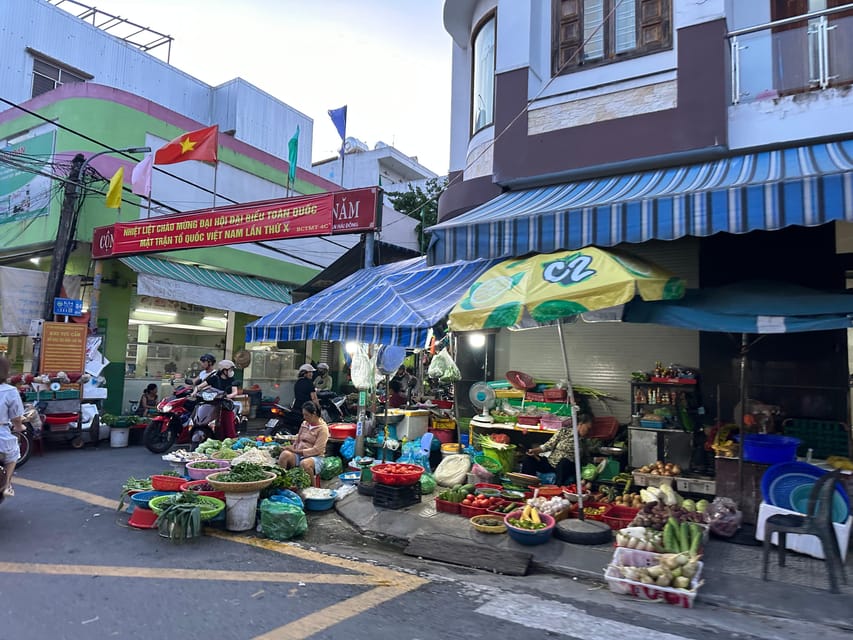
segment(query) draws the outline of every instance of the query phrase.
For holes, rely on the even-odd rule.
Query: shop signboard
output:
[[[78,299],[64,298],[54,298],[53,309],[54,316],[72,316],[77,317],[82,316],[83,301]]]
[[[51,170],[47,165],[53,161],[55,133],[53,130],[2,146],[0,150],[8,157],[13,158],[17,155],[21,156],[22,162],[26,161],[26,170],[16,167],[13,162],[0,164],[0,224],[43,216],[49,213],[54,184],[48,174]],[[41,161],[34,161],[33,158],[41,158]],[[45,175],[39,173],[40,168]]]
[[[44,322],[42,330],[41,355],[40,366],[41,372],[83,372],[85,363],[87,342],[88,328],[87,324],[80,324],[56,322]]]
[[[92,255],[94,259],[158,252],[305,237],[312,237],[340,233],[356,233],[377,228],[378,187],[250,203],[173,215],[95,228],[93,234]]]

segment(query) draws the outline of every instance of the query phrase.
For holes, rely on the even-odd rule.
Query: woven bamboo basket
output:
[[[273,472],[266,472],[268,478],[263,480],[248,482],[222,482],[217,480],[217,477],[223,475],[228,471],[211,474],[207,477],[207,481],[216,491],[223,491],[227,493],[247,493],[259,491],[266,488],[276,479],[277,475]]]

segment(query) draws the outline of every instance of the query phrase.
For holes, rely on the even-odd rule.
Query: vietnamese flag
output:
[[[153,164],[171,164],[191,160],[195,160],[217,162],[218,136],[218,125],[213,126],[183,134],[156,151]]]

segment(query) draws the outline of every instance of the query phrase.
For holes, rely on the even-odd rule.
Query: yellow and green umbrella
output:
[[[449,325],[452,330],[461,331],[542,325],[589,311],[594,311],[625,304],[638,294],[646,301],[679,299],[684,295],[685,282],[653,264],[631,255],[612,250],[587,247],[581,249],[506,260],[489,269],[469,288],[466,295],[450,312]]]

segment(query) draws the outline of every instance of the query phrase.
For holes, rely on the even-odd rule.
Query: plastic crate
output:
[[[648,473],[643,473],[636,471],[632,472],[634,485],[641,487],[645,487],[649,486],[654,487],[658,487],[665,484],[672,487],[675,481],[675,477],[671,476],[656,475]]]
[[[648,420],[644,420],[640,419],[640,426],[644,428],[661,429],[665,426],[663,421]]]
[[[790,436],[800,439],[801,443],[797,449],[797,456],[806,457],[808,449],[812,449],[812,455],[817,458],[826,458],[832,455],[843,456],[850,456],[851,448],[850,429],[847,424],[838,421],[816,420],[804,418],[789,418],[782,423],[782,431],[786,436]]]
[[[680,589],[669,587],[661,587],[623,578],[617,567],[622,566],[645,567],[657,565],[659,561],[660,554],[621,547],[616,547],[612,562],[605,571],[605,579],[612,593],[623,595],[630,595],[647,600],[660,600],[664,602],[685,608],[692,608],[701,580],[703,563],[698,561],[698,568],[690,583],[690,590]]]
[[[593,508],[603,508],[602,512],[594,515],[586,514],[584,515],[584,519],[594,520],[603,522],[605,517],[609,512],[612,506],[610,504],[591,502],[584,501],[583,505],[585,509],[592,507]],[[571,518],[578,518],[577,509],[571,508],[567,515]]]
[[[470,518],[479,515],[483,515],[487,513],[488,509],[476,507],[460,504],[460,515],[463,517]]]
[[[529,392],[529,391],[525,393],[525,400],[533,402],[545,402],[546,400],[545,394],[543,393]]]
[[[517,424],[522,425],[535,426],[539,424],[540,420],[540,416],[517,416]]]
[[[435,498],[436,511],[441,512],[459,515],[460,511],[461,504],[447,501]]]
[[[638,508],[627,507],[620,505],[611,505],[611,507],[602,518],[602,521],[606,523],[612,530],[618,530],[630,526],[630,524],[639,512]]]
[[[547,429],[558,430],[570,424],[571,424],[571,417],[564,417],[553,415],[542,415],[540,418],[540,422],[543,429]]]
[[[79,390],[75,389],[70,389],[66,390],[62,390],[56,391],[54,396],[56,400],[65,399],[76,399],[80,397]]]
[[[422,493],[420,483],[417,482],[412,485],[404,485],[398,486],[375,483],[373,497],[373,505],[378,508],[395,509],[401,509],[421,502]]]
[[[553,389],[545,389],[543,393],[546,402],[562,402],[567,400],[567,389],[551,388]]]

